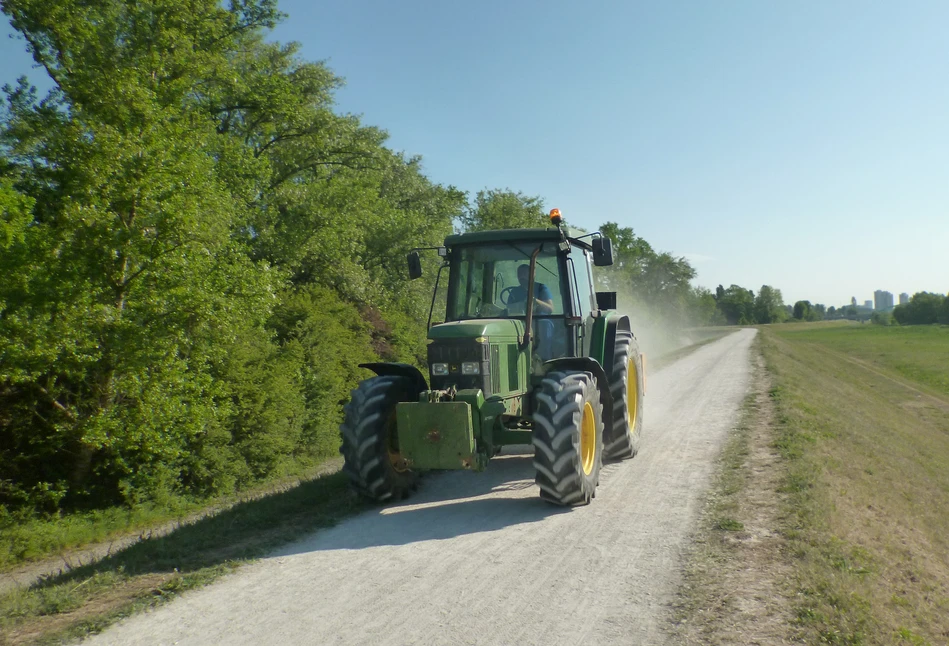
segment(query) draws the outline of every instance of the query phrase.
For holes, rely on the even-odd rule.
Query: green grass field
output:
[[[917,387],[922,386],[949,397],[949,327],[933,326],[885,327],[871,325],[835,324],[790,326],[780,329],[780,335],[797,343],[803,342],[817,344],[847,355],[851,358],[870,362],[878,366],[894,371],[903,377],[914,382]]]
[[[949,328],[929,327],[886,328],[867,325],[818,324],[765,327],[762,347],[774,385],[772,393],[779,414],[776,443],[789,469],[782,485],[786,510],[783,530],[788,538],[795,571],[796,636],[807,643],[854,644],[949,644]]]

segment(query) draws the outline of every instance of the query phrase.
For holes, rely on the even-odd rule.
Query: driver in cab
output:
[[[507,304],[509,309],[526,309],[529,275],[529,264],[521,264],[517,270],[519,285],[512,288]],[[534,304],[534,313],[541,315],[553,313],[553,296],[547,285],[535,281],[533,290]]]

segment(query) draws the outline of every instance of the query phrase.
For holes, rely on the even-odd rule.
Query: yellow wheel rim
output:
[[[637,418],[638,398],[638,387],[637,389],[638,376],[634,362],[631,358],[628,365],[627,380],[627,404],[628,426],[630,434],[634,431],[635,422]]]
[[[588,401],[584,405],[581,425],[580,442],[580,453],[582,469],[585,475],[590,475],[593,470],[596,456],[596,423],[592,405]]]

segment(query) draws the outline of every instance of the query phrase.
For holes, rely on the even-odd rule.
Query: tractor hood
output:
[[[481,337],[487,337],[491,338],[504,337],[515,339],[523,335],[525,327],[524,321],[519,319],[469,319],[469,320],[449,322],[434,326],[429,330],[428,338],[432,340],[451,339],[475,339]]]

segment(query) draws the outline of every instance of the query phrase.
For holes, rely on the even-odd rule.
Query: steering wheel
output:
[[[506,306],[509,304],[510,295],[516,288],[516,286],[510,286],[501,290],[499,294],[499,298],[500,302]]]

